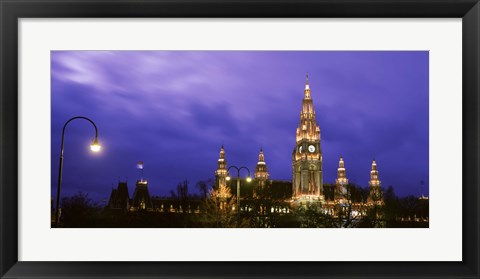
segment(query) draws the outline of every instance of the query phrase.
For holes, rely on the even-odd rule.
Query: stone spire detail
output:
[[[347,188],[348,180],[346,177],[346,171],[344,161],[342,156],[340,156],[339,165],[337,172],[336,186],[335,189],[335,196],[334,198],[336,202],[341,203],[343,204],[348,202],[348,196]]]
[[[268,178],[268,175],[269,177],[267,166],[265,161],[264,154],[262,148],[261,148],[258,156],[258,160],[255,171],[254,176],[254,178],[260,182],[261,181],[263,181],[263,185]]]
[[[228,176],[227,167],[227,163],[225,157],[225,150],[223,144],[222,144],[219,155],[219,158],[217,162],[217,170],[215,171],[216,181],[216,186],[219,187],[221,186],[226,187],[226,177]]]
[[[340,156],[339,165],[337,172],[337,176],[336,183],[338,185],[344,185],[348,184],[348,180],[346,177],[346,171],[343,158],[344,157]]]
[[[300,121],[296,130],[296,142],[292,157],[292,197],[295,199],[324,200],[323,189],[322,160],[322,154],[320,140],[320,128],[317,122],[310,89],[308,76],[307,74],[305,83],[304,96],[302,102],[302,107],[300,113]]]
[[[370,173],[370,177],[369,186],[372,187],[380,187],[380,183],[381,185],[379,178],[377,167],[375,159],[373,159]]]
[[[369,195],[367,201],[368,205],[382,205],[384,204],[383,199],[383,195],[380,187],[381,183],[379,179],[379,176],[377,166],[375,159],[373,159],[370,173],[369,190]]]
[[[296,141],[297,143],[302,140],[320,140],[320,128],[316,120],[316,115],[311,96],[311,92],[308,81],[308,74],[307,76],[306,83],[304,91],[304,97],[302,103],[302,109],[300,113],[300,122],[296,134]]]

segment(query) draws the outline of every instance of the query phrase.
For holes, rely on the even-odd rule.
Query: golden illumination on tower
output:
[[[337,176],[336,183],[338,185],[344,185],[348,184],[348,180],[346,177],[346,171],[343,158],[344,157],[340,156],[339,165],[337,172]]]
[[[226,183],[228,175],[227,167],[227,163],[225,157],[225,150],[223,144],[222,145],[220,151],[218,162],[217,170],[215,171],[216,181],[216,186],[219,187],[226,187]]]
[[[296,143],[292,157],[292,169],[293,171],[292,186],[293,199],[305,197],[309,199],[316,199],[323,200],[322,156],[320,144],[320,128],[316,120],[316,116],[307,74],[302,103],[302,108],[300,114],[300,121],[296,130]]]
[[[258,156],[258,160],[255,171],[254,176],[254,177],[258,182],[259,187],[265,186],[265,182],[268,178],[269,176],[267,166],[264,157],[263,149],[261,148]]]
[[[370,177],[369,186],[372,187],[380,187],[380,181],[379,179],[377,167],[375,159],[373,159],[373,160],[370,173]]]
[[[317,122],[317,118],[315,114],[315,109],[313,106],[313,101],[311,95],[310,86],[308,83],[308,74],[307,76],[303,93],[302,109],[300,112],[300,122],[297,127],[296,140],[297,145],[303,141],[316,142],[320,143],[320,127]],[[308,152],[309,146],[301,146],[297,155],[295,159],[298,160],[305,156],[309,157],[311,159],[317,159],[321,160],[321,152]],[[311,151],[314,147],[310,147]]]
[[[373,159],[370,173],[369,190],[369,194],[367,202],[371,205],[383,205],[384,203],[383,199],[383,195],[380,187],[381,185],[379,178],[377,166],[375,159]]]
[[[338,169],[337,170],[337,175],[335,193],[335,198],[336,202],[341,203],[345,203],[347,198],[347,188],[348,180],[346,177],[346,171],[344,161],[342,156],[340,156],[339,165]]]

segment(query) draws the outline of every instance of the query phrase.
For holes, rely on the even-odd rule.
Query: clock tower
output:
[[[296,144],[292,156],[292,195],[294,199],[298,199],[302,198],[318,200],[324,200],[323,189],[322,164],[322,153],[320,145],[320,128],[317,122],[307,75],[302,104],[302,109],[300,113],[300,122],[296,130]]]

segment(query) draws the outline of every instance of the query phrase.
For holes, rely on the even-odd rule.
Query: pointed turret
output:
[[[308,79],[308,75],[307,73],[306,78],[305,90],[304,93],[306,93],[308,89],[309,92],[310,91]]]
[[[342,156],[340,156],[339,162],[339,166],[337,172],[337,177],[336,181],[335,194],[334,198],[336,202],[343,204],[348,202],[347,189],[348,180],[346,177],[346,171],[344,161]]]
[[[337,172],[337,176],[336,183],[338,185],[344,185],[348,184],[348,180],[346,177],[346,171],[343,158],[344,157],[340,156],[339,165]]]
[[[254,178],[258,180],[262,180],[265,181],[267,180],[269,175],[268,172],[266,163],[264,158],[264,154],[262,148],[261,148],[258,156],[258,160],[254,175]]]
[[[254,197],[257,197],[262,196],[263,190],[265,189],[269,175],[267,167],[265,160],[263,150],[261,146],[260,151],[258,157],[258,161],[255,169],[254,178],[256,182],[257,186],[257,187],[254,192]]]
[[[217,170],[215,171],[216,181],[216,185],[217,187],[222,186],[226,187],[226,177],[228,176],[227,167],[227,163],[225,157],[225,150],[223,144],[222,144],[219,155],[219,158],[217,162]]]
[[[379,179],[377,167],[375,159],[373,159],[371,168],[369,186],[372,187],[379,187],[380,185],[380,181]]]
[[[383,196],[382,192],[380,188],[381,183],[379,179],[378,171],[377,166],[375,159],[373,159],[370,174],[369,189],[368,204],[373,205],[383,205]]]
[[[311,91],[309,87],[308,78],[307,74],[305,89],[304,90],[304,97],[302,103],[302,109],[300,113],[300,122],[296,134],[296,139],[297,145],[301,140],[316,141],[320,141],[320,128],[316,120],[316,115],[311,96]]]

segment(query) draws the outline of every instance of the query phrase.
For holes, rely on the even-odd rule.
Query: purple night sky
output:
[[[263,147],[271,179],[291,180],[291,162],[305,82],[305,74],[309,73],[309,81],[322,140],[324,183],[334,183],[337,173],[339,155],[343,155],[349,181],[367,187],[372,158],[376,159],[383,188],[393,184],[397,195],[420,194],[422,181],[424,194],[428,194],[429,177],[428,128],[429,103],[428,92],[429,54],[425,51],[388,51],[384,52],[352,51],[51,51],[52,120],[51,124],[52,196],[56,196],[61,129],[69,118],[79,115],[89,117],[97,124],[102,151],[98,153],[90,153],[89,146],[94,137],[93,127],[85,120],[76,120],[70,123],[65,133],[65,153],[62,192],[63,197],[79,192],[86,192],[95,200],[108,199],[111,189],[121,180],[127,179],[130,195],[140,174],[136,167],[137,161],[143,161],[151,195],[167,195],[180,181],[189,180],[189,190],[196,192],[196,181],[214,178],[220,147],[224,143],[228,165],[247,166],[253,171],[257,161],[259,149]]]

